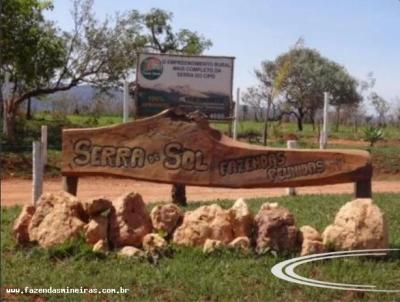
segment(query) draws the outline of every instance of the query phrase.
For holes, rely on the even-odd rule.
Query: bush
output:
[[[370,147],[373,147],[375,143],[383,139],[384,136],[382,131],[380,128],[376,128],[372,126],[369,126],[363,130],[364,134],[364,140],[370,142]]]

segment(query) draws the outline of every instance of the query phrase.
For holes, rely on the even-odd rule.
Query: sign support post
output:
[[[325,149],[327,145],[327,139],[328,135],[327,130],[328,120],[328,116],[329,98],[329,94],[328,92],[324,92],[324,100],[323,119],[323,127],[322,131],[320,135],[320,149]]]
[[[43,184],[43,163],[42,146],[41,142],[37,141],[34,141],[32,145],[33,146],[32,155],[33,165],[32,163],[33,180],[32,199],[32,203],[35,207],[37,201],[41,195],[42,194]]]
[[[240,88],[237,88],[237,95],[235,105],[234,115],[233,126],[233,139],[236,140],[237,140],[237,133],[238,121],[239,115],[240,97]]]
[[[128,122],[129,114],[129,106],[128,102],[129,96],[129,90],[128,81],[125,80],[124,82],[123,97],[123,123],[124,123]]]
[[[287,143],[287,148],[289,149],[293,149],[298,148],[298,145],[296,140],[288,140]],[[292,196],[293,196],[297,195],[296,188],[292,187],[290,187],[286,189],[287,193],[287,195]]]

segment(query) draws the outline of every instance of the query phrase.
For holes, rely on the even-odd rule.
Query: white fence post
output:
[[[129,96],[129,90],[128,81],[124,81],[123,98],[123,123],[124,123],[128,122],[129,114],[129,106],[128,102]]]
[[[32,199],[32,203],[35,207],[37,201],[41,195],[42,194],[43,184],[43,165],[42,161],[43,157],[42,152],[42,146],[41,142],[37,141],[33,142],[32,162],[33,182]]]
[[[237,131],[239,115],[240,97],[240,88],[237,88],[237,95],[236,99],[234,115],[233,126],[233,139],[236,140],[237,140]]]
[[[42,164],[44,168],[47,165],[48,161],[48,156],[47,152],[48,146],[48,129],[47,125],[42,125],[41,128],[41,139],[42,157]]]
[[[328,135],[327,131],[328,121],[328,116],[329,98],[329,94],[328,92],[324,92],[324,100],[323,119],[323,128],[320,134],[320,149],[325,149],[327,145]]]
[[[288,140],[287,143],[287,148],[289,149],[293,149],[298,148],[298,145],[297,140]],[[288,188],[286,189],[287,195],[292,196],[297,195],[296,188]]]

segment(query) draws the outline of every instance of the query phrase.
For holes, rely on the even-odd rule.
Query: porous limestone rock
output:
[[[167,248],[167,244],[166,240],[159,235],[154,233],[150,233],[150,234],[145,235],[143,239],[143,249],[148,252],[152,254],[153,253],[158,253],[163,251]]]
[[[219,248],[223,246],[223,244],[220,240],[206,239],[203,246],[203,253],[208,254],[214,252]]]
[[[153,208],[150,215],[153,227],[155,230],[164,232],[170,236],[176,228],[182,221],[183,217],[183,213],[181,209],[177,205],[173,204],[167,204],[163,205],[159,205]]]
[[[124,247],[123,247],[119,250],[118,255],[126,257],[142,257],[144,256],[144,252],[141,250],[135,247],[131,246],[126,246]]]
[[[117,200],[113,201],[113,207],[109,215],[110,222],[109,234],[109,238],[114,247],[121,247],[131,245],[131,246],[140,247],[144,236],[152,231],[151,219],[140,194],[132,192],[132,193],[122,195]]]
[[[244,199],[239,198],[233,205],[229,210],[232,218],[232,224],[234,235],[234,237],[241,237],[245,236],[247,237],[251,237],[254,223],[254,219],[253,215]]]
[[[311,226],[305,225],[300,228],[299,235],[299,239],[302,244],[301,247],[301,256],[309,255],[318,253],[322,253],[325,251],[325,247],[323,243],[322,242],[322,238],[319,232]]]
[[[83,231],[83,228],[87,221],[87,216],[83,209],[82,204],[76,197],[65,192],[59,192],[57,193],[53,193],[43,194],[38,200],[36,210],[32,217],[28,227],[29,237],[31,241],[36,241],[42,247],[48,247],[63,243],[68,240],[75,238]]]
[[[295,220],[293,214],[287,209],[278,205],[277,203],[264,203],[255,217],[256,241],[256,248],[257,252],[261,252],[269,248],[278,251],[291,251],[296,250],[298,246],[297,237],[298,232],[295,226]]]
[[[323,243],[328,247],[335,250],[373,249],[383,249],[388,248],[388,224],[385,215],[376,204],[375,205],[371,199],[356,199],[345,204],[337,213],[333,224],[328,226],[323,233]]]
[[[21,213],[15,221],[13,225],[13,233],[14,237],[18,243],[22,245],[26,245],[30,240],[28,230],[29,225],[33,215],[35,212],[35,207],[31,205],[25,205],[22,209]]]
[[[231,217],[229,211],[222,209],[219,205],[214,204],[206,206],[202,206],[192,211],[189,211],[185,213],[182,225],[176,229],[173,235],[173,242],[177,244],[188,246],[202,246],[207,239],[212,239],[221,241],[223,244],[227,244],[234,239],[234,235],[232,226]]]

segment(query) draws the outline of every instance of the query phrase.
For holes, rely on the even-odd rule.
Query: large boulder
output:
[[[25,245],[30,242],[30,240],[28,230],[29,225],[33,215],[34,215],[35,211],[35,207],[30,205],[25,205],[22,210],[19,216],[15,221],[13,225],[13,234],[17,242],[22,245]]]
[[[240,197],[229,210],[231,215],[232,220],[232,224],[234,235],[234,237],[251,237],[254,223],[254,219],[253,215],[245,201]]]
[[[151,219],[140,194],[134,193],[133,192],[128,194],[123,195],[113,202],[114,209],[112,209],[109,215],[110,219],[109,238],[114,247],[121,247],[129,245],[139,247],[142,245],[142,241],[144,236],[152,231]]]
[[[296,250],[298,245],[297,236],[298,232],[295,226],[295,220],[293,215],[289,210],[274,203],[264,203],[255,217],[256,241],[256,248],[257,252],[261,252],[268,248],[278,251],[291,251]]]
[[[385,215],[371,199],[357,199],[345,204],[337,213],[333,224],[328,226],[323,233],[323,241],[326,246],[335,250],[373,249],[388,248],[388,227]]]
[[[36,210],[32,217],[28,229],[30,241],[37,241],[40,246],[44,247],[48,247],[63,243],[68,240],[75,238],[82,232],[86,223],[87,216],[83,209],[81,202],[74,196],[65,192],[55,193],[43,194],[38,201]]]
[[[305,225],[300,228],[299,234],[299,238],[302,243],[301,250],[301,256],[309,255],[318,253],[322,253],[325,251],[325,247],[323,243],[322,242],[322,238],[319,232],[311,226]]]
[[[173,204],[167,204],[163,205],[159,205],[153,208],[150,215],[153,227],[155,230],[164,232],[170,236],[176,228],[182,221],[183,217],[183,213],[181,209],[177,205]]]
[[[192,211],[189,211],[185,213],[182,225],[175,230],[173,237],[173,242],[177,244],[189,246],[202,246],[207,239],[220,240],[223,244],[227,244],[234,239],[234,234],[231,221],[231,216],[229,211],[223,209],[218,205],[214,204],[207,206],[202,206]]]
[[[98,215],[94,217],[89,221],[89,222],[84,228],[84,232],[86,240],[86,242],[90,244],[94,244],[101,240],[106,241],[107,241],[108,235],[108,217],[102,216],[103,215]]]

